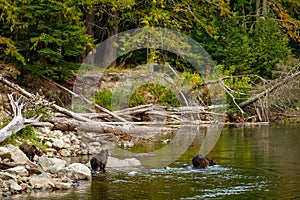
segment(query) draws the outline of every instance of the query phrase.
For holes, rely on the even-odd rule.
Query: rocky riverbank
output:
[[[21,150],[16,146],[10,144],[0,147],[0,197],[6,197],[14,194],[27,193],[40,190],[43,191],[47,190],[51,191],[58,190],[66,190],[79,185],[82,180],[90,181],[92,178],[92,174],[88,160],[95,154],[100,152],[102,148],[109,148],[112,144],[107,136],[103,135],[101,136],[90,133],[64,132],[56,130],[52,131],[48,128],[40,128],[36,130],[36,134],[40,141],[41,148],[43,155],[39,157],[36,154],[32,163]],[[108,159],[107,168],[141,167],[141,163],[135,158],[122,160],[109,156]],[[87,156],[86,162],[82,163],[76,162],[72,162],[73,158],[79,157],[81,156]]]

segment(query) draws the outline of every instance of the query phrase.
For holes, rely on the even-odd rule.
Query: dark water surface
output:
[[[191,157],[199,150],[196,144],[192,145],[185,154],[174,163],[165,168],[146,170],[134,170],[138,173],[133,176],[127,175],[131,170],[116,170],[108,169],[106,174],[100,174],[93,176],[92,182],[82,182],[81,186],[70,191],[58,191],[46,193],[44,192],[34,193],[29,196],[24,195],[15,197],[17,199],[61,199],[65,200],[86,199],[300,199],[300,125],[282,126],[269,125],[271,126],[260,126],[244,128],[224,129],[217,143],[208,156],[214,159],[219,164],[204,170],[193,170],[191,167]]]

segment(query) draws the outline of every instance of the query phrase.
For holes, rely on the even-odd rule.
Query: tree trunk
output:
[[[106,43],[106,45],[105,58],[103,59],[112,60],[113,62],[109,64],[111,65],[109,66],[114,67],[116,66],[116,60],[118,55],[117,54],[117,48],[115,44],[118,42],[117,39],[117,37],[111,37],[113,36],[117,34],[118,34],[119,26],[119,15],[118,10],[117,10],[113,12],[113,16],[111,20],[111,21],[115,22],[107,29],[109,30],[108,37],[112,39],[110,43]]]
[[[260,9],[260,2],[261,4],[260,0],[256,0],[256,9],[255,7],[256,11],[256,22],[258,22],[260,17],[260,11],[261,7]]]
[[[94,12],[88,12],[86,16],[86,21],[87,33],[92,37],[90,38],[94,39],[94,32],[95,16]],[[88,47],[86,53],[87,56],[88,54],[91,49],[92,48]]]
[[[268,1],[267,0],[263,0],[263,4],[262,15],[264,16],[268,14]]]

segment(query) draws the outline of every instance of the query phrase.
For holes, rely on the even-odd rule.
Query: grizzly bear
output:
[[[42,152],[39,150],[33,145],[29,145],[25,143],[23,143],[20,147],[19,146],[20,150],[22,150],[29,159],[31,161],[33,161],[33,159],[35,155],[42,156]]]
[[[99,169],[100,171],[105,172],[105,168],[107,163],[108,151],[108,149],[103,150],[103,148],[100,153],[96,154],[90,161],[91,167],[93,171],[97,171]]]
[[[216,163],[211,159],[206,158],[201,155],[197,155],[195,156],[194,156],[192,160],[193,166],[194,168],[201,169],[205,169],[206,167],[216,165]]]

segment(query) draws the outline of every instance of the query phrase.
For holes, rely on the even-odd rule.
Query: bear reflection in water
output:
[[[216,165],[216,163],[211,159],[204,157],[201,155],[198,155],[194,156],[192,160],[193,168],[200,169],[205,169],[206,167]]]

